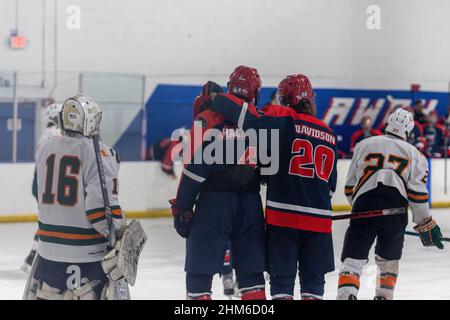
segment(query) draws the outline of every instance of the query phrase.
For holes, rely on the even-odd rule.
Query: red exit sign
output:
[[[26,47],[27,41],[25,37],[24,36],[12,35],[10,38],[10,47],[14,49],[22,49]]]

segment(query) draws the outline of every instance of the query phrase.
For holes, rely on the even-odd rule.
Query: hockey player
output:
[[[270,276],[271,294],[273,299],[293,300],[297,270],[299,273],[302,299],[322,299],[324,291],[324,274],[334,270],[334,261],[331,231],[331,197],[335,189],[337,176],[336,167],[336,138],[332,130],[315,116],[316,111],[312,86],[308,78],[300,74],[289,76],[280,82],[277,95],[281,105],[272,105],[259,111],[254,106],[232,98],[226,95],[218,95],[213,102],[212,109],[226,116],[229,121],[246,130],[251,128],[279,130],[279,169],[276,175],[268,175],[266,213],[268,257],[268,269]]]
[[[37,144],[37,148],[45,141],[53,136],[61,136],[61,131],[59,125],[59,114],[63,105],[57,103],[53,103],[46,107],[45,114],[46,126],[45,130],[40,137]],[[30,272],[32,267],[33,261],[36,255],[38,244],[38,237],[37,232],[34,237],[33,245],[31,250],[28,256],[27,256],[21,269],[26,272]],[[37,189],[36,170],[35,170],[33,179],[32,188],[32,193],[38,202]]]
[[[216,83],[212,81],[207,81],[202,88],[201,94],[196,97],[194,101],[193,110],[194,122],[198,115],[210,107],[211,104],[216,95],[223,92],[221,86]],[[225,295],[231,298],[236,293],[235,289],[236,285],[233,275],[233,270],[231,262],[231,250],[232,249],[228,248],[225,254],[223,268],[221,275]]]
[[[427,122],[423,129],[424,134],[426,141],[427,150],[426,151],[426,155],[430,158],[439,158],[443,157],[445,150],[444,151],[445,139],[446,131],[444,126],[438,123],[438,113],[435,111],[431,111],[427,116]]]
[[[54,136],[61,136],[61,131],[59,121],[59,115],[62,109],[62,104],[57,103],[53,103],[48,106],[45,111],[46,127],[44,131],[40,137],[37,144],[37,148],[44,142],[48,139]]]
[[[177,149],[180,149],[180,145],[183,136],[189,133],[189,131],[183,127],[176,130],[180,138],[180,139],[176,141],[172,141],[170,137],[168,137],[154,143],[148,148],[147,153],[146,160],[159,161],[161,164],[161,168],[163,172],[175,179],[177,178],[175,171],[175,161],[176,159],[172,158],[172,153],[176,152]]]
[[[39,208],[39,255],[37,259],[32,287],[35,291],[35,299],[67,299],[86,300],[105,299],[110,283],[101,263],[107,252],[109,229],[105,212],[105,207],[93,143],[92,137],[99,134],[101,117],[101,110],[94,101],[86,97],[79,95],[68,99],[64,102],[61,113],[61,125],[64,135],[51,137],[42,143],[37,150],[36,159]],[[123,225],[122,212],[118,202],[117,184],[119,164],[115,150],[100,142],[100,149],[114,226],[117,231]]]
[[[242,300],[265,299],[265,280],[263,274],[266,265],[265,256],[264,218],[259,189],[259,175],[255,167],[245,162],[238,164],[241,155],[230,153],[228,147],[235,148],[242,135],[220,115],[207,109],[197,115],[191,134],[191,157],[186,157],[185,165],[178,189],[176,199],[171,200],[175,228],[180,235],[187,239],[185,272],[186,276],[187,299],[202,300],[211,299],[212,276],[223,271],[224,257],[230,242],[233,258],[232,263],[235,270]],[[256,69],[240,66],[231,74],[226,95],[230,99],[251,105],[255,102],[261,85],[261,81]],[[212,140],[224,143],[222,158],[208,165],[202,156],[198,163],[195,159],[211,147]],[[212,129],[218,129],[221,134],[210,136]],[[196,134],[196,128],[201,130]]]
[[[361,129],[358,130],[352,134],[351,139],[350,152],[353,153],[355,147],[358,142],[362,141],[362,140],[372,136],[377,136],[382,134],[379,130],[375,129],[373,129],[373,122],[372,118],[368,116],[364,116],[361,121]]]
[[[423,245],[428,246],[436,246],[442,250],[440,229],[430,215],[428,202],[427,179],[428,171],[426,159],[417,149],[406,141],[414,126],[414,119],[413,114],[403,109],[397,109],[389,117],[384,135],[366,139],[357,144],[347,176],[345,191],[347,197],[352,207],[352,213],[371,212],[379,211],[387,214],[383,216],[350,220],[350,224],[346,233],[341,259],[343,263],[340,269],[337,299],[356,299],[360,283],[359,279],[364,266],[368,261],[368,255],[373,242],[377,239],[375,250],[375,262],[378,268],[376,294],[375,299],[384,300],[393,299],[403,245],[405,230],[408,222],[407,207],[409,206],[413,214],[413,221],[417,224],[414,229],[419,232]]]

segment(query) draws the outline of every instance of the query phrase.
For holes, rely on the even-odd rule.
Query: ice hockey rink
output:
[[[168,218],[142,219],[143,225],[149,237],[140,262],[138,276],[135,286],[131,289],[132,299],[185,299],[184,264],[185,241],[178,236],[172,227],[172,220]],[[450,299],[450,293],[448,289],[450,282],[450,242],[442,251],[435,248],[425,248],[416,236],[406,236],[405,243],[395,295],[395,299]],[[16,224],[0,224],[0,282],[0,299],[21,299],[27,275],[19,269],[31,247],[33,235],[37,225],[33,223],[18,223]],[[372,258],[367,264],[361,279],[360,299],[373,299],[376,273],[376,268]],[[333,223],[333,231],[336,267],[339,268],[339,258],[347,222],[343,221]],[[441,226],[444,236],[450,235],[450,209],[433,209],[432,214]],[[338,271],[327,274],[326,280],[325,299],[335,299]],[[220,278],[216,275],[213,286],[213,299],[228,299],[222,294],[223,290]],[[296,299],[299,295],[299,290],[296,286]],[[412,231],[412,222],[407,228]]]

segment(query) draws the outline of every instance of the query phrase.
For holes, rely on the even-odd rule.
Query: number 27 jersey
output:
[[[374,189],[381,184],[387,186],[396,188],[409,203],[413,216],[413,221],[419,224],[429,218],[428,193],[427,187],[428,167],[427,159],[412,145],[407,142],[395,137],[386,135],[381,136],[371,137],[361,141],[356,146],[347,176],[345,186],[345,193],[351,205],[354,204],[358,197],[365,193]]]
[[[100,261],[106,252],[108,242],[107,235],[109,230],[106,218],[94,148],[91,139],[80,135],[73,136],[56,136],[49,139],[40,146],[36,153],[36,163],[39,211],[38,218],[39,254],[46,259],[61,262],[75,262],[79,263]],[[117,182],[119,166],[115,151],[101,142],[100,147],[103,162],[108,193],[115,224],[120,225],[122,214],[118,201]]]

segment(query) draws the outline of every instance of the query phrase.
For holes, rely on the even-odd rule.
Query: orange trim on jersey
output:
[[[417,195],[409,193],[407,195],[409,199],[415,200],[426,201],[429,199],[428,195]]]
[[[352,196],[353,194],[353,188],[351,187],[346,187],[344,191],[345,195],[348,196]]]
[[[100,212],[96,212],[88,214],[87,215],[88,219],[90,220],[94,220],[95,219],[100,218],[106,215],[105,211],[98,211]],[[111,214],[115,217],[122,217],[122,210],[119,208],[111,210]]]
[[[367,171],[359,181],[357,185],[354,189],[353,195],[354,194],[356,194],[365,182],[373,175],[375,171]]]
[[[122,215],[122,210],[120,209],[115,209],[111,210],[112,215],[115,216],[121,217]]]
[[[92,220],[103,217],[105,216],[105,212],[98,212],[90,214],[87,216],[89,220]]]
[[[38,230],[38,235],[51,237],[63,239],[85,240],[92,239],[96,239],[103,238],[103,235],[99,234],[87,235],[77,234],[73,234],[58,232],[50,231]]]

